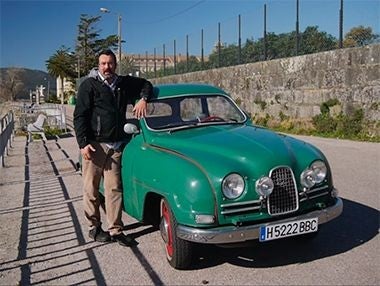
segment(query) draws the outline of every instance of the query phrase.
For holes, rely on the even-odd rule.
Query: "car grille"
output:
[[[273,181],[274,185],[274,189],[267,201],[268,211],[270,215],[280,215],[296,211],[299,207],[298,200],[298,194],[295,181],[294,176],[291,169],[287,167],[279,167],[271,171],[270,176]]]

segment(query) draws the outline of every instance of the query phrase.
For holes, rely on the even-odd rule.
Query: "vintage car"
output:
[[[141,120],[131,119],[123,130],[133,136],[124,150],[122,160],[123,202],[125,211],[139,221],[159,226],[169,264],[177,269],[186,269],[190,264],[195,244],[229,245],[252,240],[263,242],[294,236],[312,236],[318,232],[319,226],[341,215],[343,204],[334,187],[329,163],[320,150],[310,144],[253,124],[250,118],[231,98],[226,92],[213,86],[197,84],[156,85],[154,98],[148,102],[148,115]]]

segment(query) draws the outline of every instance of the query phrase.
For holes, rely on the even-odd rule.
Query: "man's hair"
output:
[[[98,58],[102,55],[104,55],[111,56],[113,59],[116,65],[117,63],[116,56],[113,52],[112,50],[108,49],[104,50],[103,49],[100,53],[99,51]]]

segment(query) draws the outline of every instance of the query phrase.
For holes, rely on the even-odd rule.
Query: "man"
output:
[[[82,172],[84,188],[83,198],[85,215],[89,228],[89,235],[91,239],[101,242],[115,241],[124,246],[132,246],[138,243],[134,239],[123,234],[122,209],[121,158],[123,148],[128,139],[128,135],[123,132],[123,127],[126,122],[126,114],[127,104],[134,104],[133,113],[139,119],[146,115],[147,101],[153,92],[152,84],[145,79],[129,76],[119,76],[115,73],[116,67],[116,56],[110,49],[100,52],[98,59],[98,70],[91,71],[89,77],[83,81],[78,90],[76,106],[74,112],[74,128],[82,159]],[[99,185],[103,177],[105,203],[108,226],[108,231],[104,231],[101,226],[100,212]]]

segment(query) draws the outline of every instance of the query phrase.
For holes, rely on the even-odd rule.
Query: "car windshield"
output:
[[[243,123],[246,119],[245,115],[230,98],[222,95],[198,95],[196,96],[168,97],[169,98],[155,99],[148,103],[146,121],[147,125],[150,129],[159,130],[174,129],[215,124],[238,123]]]

